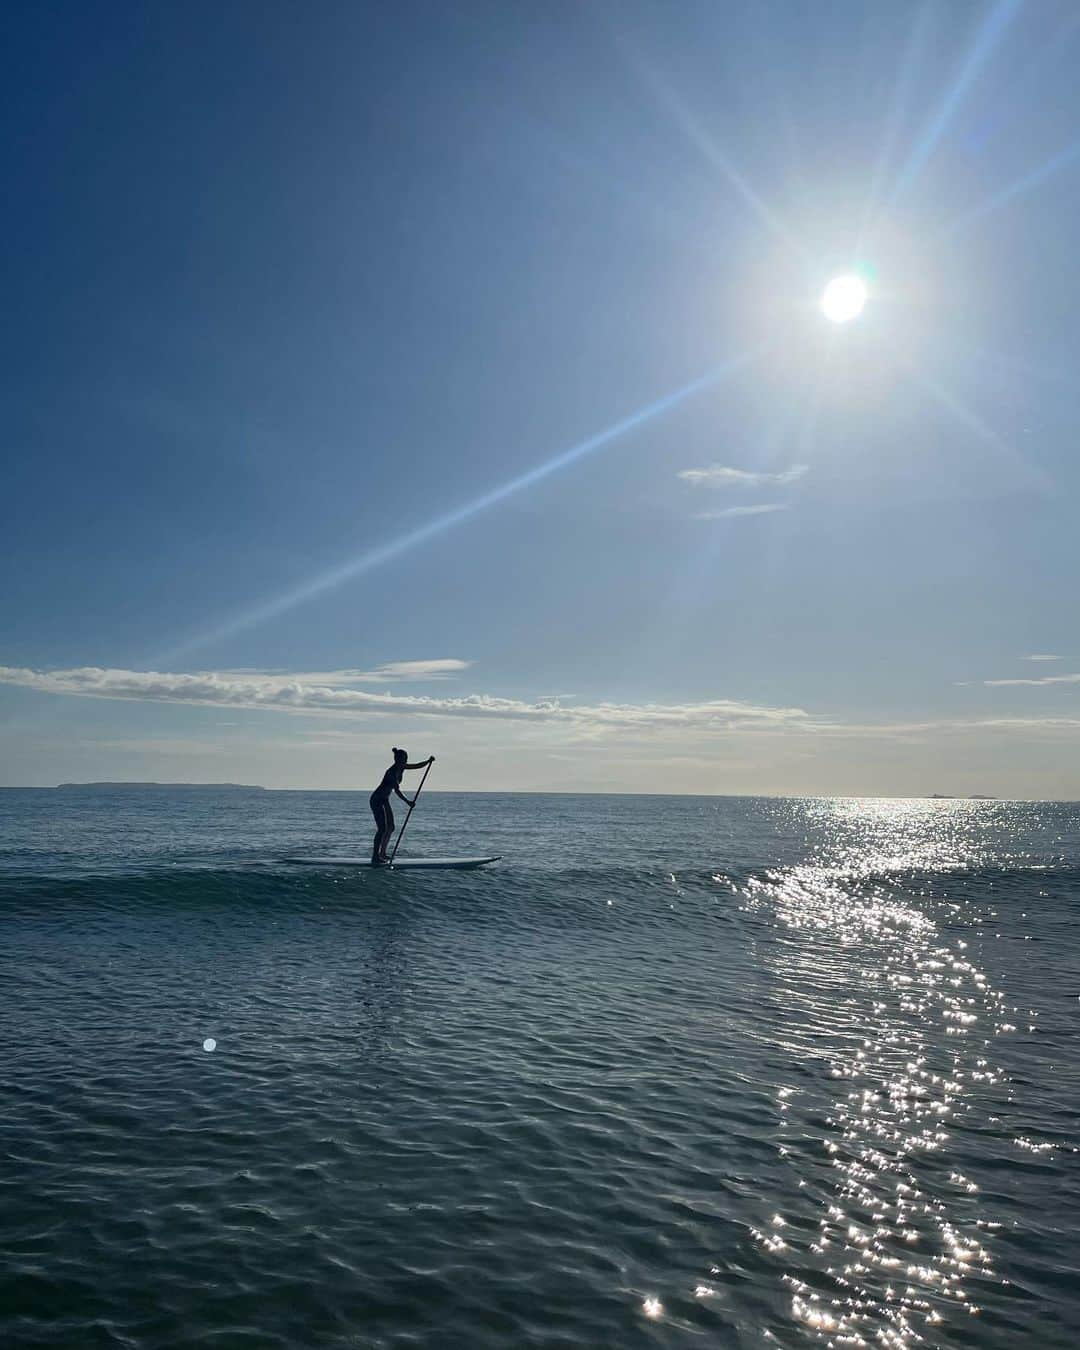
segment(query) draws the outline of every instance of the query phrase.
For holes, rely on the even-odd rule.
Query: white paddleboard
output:
[[[490,856],[459,858],[411,858],[399,859],[394,862],[392,869],[383,866],[376,870],[432,869],[450,869],[463,870],[476,868],[498,860],[500,855]],[[337,856],[339,857],[292,857],[281,859],[283,863],[331,867],[348,867],[373,868],[370,858]]]

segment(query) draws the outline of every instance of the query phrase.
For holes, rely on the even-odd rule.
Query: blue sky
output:
[[[41,785],[71,778],[154,778],[343,787],[374,782],[391,743],[439,756],[442,787],[1080,796],[1080,641],[1076,634],[1080,284],[1074,258],[1080,193],[1079,17],[1074,4],[646,4],[9,5],[3,14],[3,160],[10,201],[2,247],[4,492],[0,495],[0,782]],[[854,270],[867,279],[867,308],[849,325],[830,324],[818,304],[828,279]]]

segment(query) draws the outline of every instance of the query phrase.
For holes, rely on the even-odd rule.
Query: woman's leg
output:
[[[376,830],[373,844],[372,857],[372,864],[377,863],[381,858],[385,834],[386,812],[388,808],[388,804],[373,798],[370,803],[371,809],[375,820]]]
[[[381,856],[385,861],[387,857],[387,848],[393,836],[395,828],[395,822],[393,812],[388,800],[385,806],[385,816],[384,833],[382,841],[382,847]]]

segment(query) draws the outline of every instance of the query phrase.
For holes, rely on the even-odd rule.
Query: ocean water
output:
[[[367,848],[372,827],[364,793],[113,790],[0,792],[0,1347],[541,1347],[946,1346],[1070,1348],[1080,1344],[1080,806],[1047,803],[424,794],[402,849],[415,854],[503,853],[503,861],[479,873],[357,873],[296,869],[274,861],[284,853]]]

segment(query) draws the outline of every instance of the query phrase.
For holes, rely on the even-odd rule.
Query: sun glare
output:
[[[822,312],[830,320],[837,323],[844,323],[857,317],[865,305],[867,292],[864,282],[857,275],[849,274],[836,277],[829,282],[824,291],[821,301]]]

